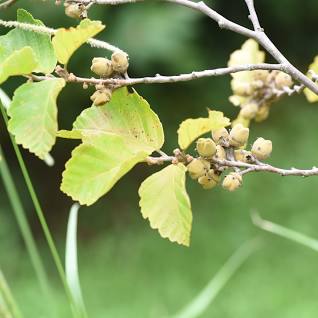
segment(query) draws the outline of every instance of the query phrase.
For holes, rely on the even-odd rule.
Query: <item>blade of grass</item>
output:
[[[318,240],[316,240],[296,231],[287,228],[269,221],[262,219],[258,213],[254,211],[251,214],[252,221],[254,225],[263,230],[277,235],[298,243],[307,247],[314,250],[314,251],[318,252]]]
[[[47,275],[34,239],[33,235],[26,217],[26,214],[22,205],[18,192],[14,183],[13,178],[8,167],[1,145],[0,146],[0,173],[10,202],[18,224],[33,266],[37,276],[43,292],[44,292],[48,299],[51,299],[50,294],[51,296],[50,289]]]
[[[72,309],[73,316],[77,318],[80,317],[67,283],[65,274],[63,266],[58,252],[45,218],[44,213],[42,209],[30,177],[24,161],[20,150],[15,141],[14,137],[10,134],[9,134],[11,141],[13,147],[24,179],[32,201],[38,218],[46,239],[52,256],[60,278],[62,282],[64,288],[69,302]],[[8,124],[8,117],[5,109],[1,101],[0,104],[0,108],[6,127]]]
[[[195,318],[200,316],[208,307],[212,303],[219,293],[230,279],[248,258],[256,249],[259,245],[259,241],[255,239],[244,244],[234,253],[217,273],[210,281],[206,286],[187,306],[174,316],[174,318]]]
[[[71,207],[70,212],[67,229],[66,247],[65,256],[65,260],[66,278],[71,292],[75,303],[77,304],[77,308],[79,308],[82,317],[87,317],[85,306],[83,299],[82,294],[79,277],[78,267],[77,246],[77,233],[78,213],[80,205],[76,203]]]
[[[9,287],[1,270],[0,268],[0,317],[11,318],[22,318],[22,315],[13,297]]]

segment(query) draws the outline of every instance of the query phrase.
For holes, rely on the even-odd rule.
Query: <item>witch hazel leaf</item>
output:
[[[304,93],[307,99],[310,103],[313,103],[318,101],[318,95],[311,91],[310,89],[306,88],[304,89]],[[318,56],[316,56],[313,62],[309,67],[309,70],[313,71],[314,73],[318,74]],[[312,76],[309,71],[307,75],[307,76],[311,78],[312,78]]]
[[[81,134],[93,134],[97,135],[103,133],[120,136],[133,143],[138,143],[149,148],[153,151],[160,149],[164,142],[164,134],[162,125],[157,115],[152,110],[148,102],[141,97],[136,91],[129,93],[126,87],[114,91],[111,101],[103,106],[93,106],[83,111],[76,120],[73,125],[73,130],[69,132],[65,131],[58,132],[58,136],[72,139],[81,138]]]
[[[230,120],[224,116],[222,112],[209,110],[209,117],[207,118],[188,119],[182,122],[178,130],[178,142],[181,149],[186,149],[194,141],[203,134],[217,130],[230,125]]]
[[[106,134],[102,134],[96,135],[85,135],[83,139],[83,143],[73,150],[71,159],[66,164],[66,168],[63,174],[63,178],[61,186],[61,190],[68,195],[71,196],[74,201],[78,201],[82,205],[91,205],[96,202],[99,198],[108,192],[120,178],[133,168],[139,162],[144,161],[150,153],[133,144],[129,143],[123,138],[119,136]]]
[[[47,74],[51,73],[54,69],[56,65],[57,61],[51,41],[50,35],[37,33],[26,30],[19,28],[17,28],[0,37],[0,45],[3,49],[3,51],[0,55],[0,62],[3,58],[3,55],[9,56],[15,52],[22,49],[26,47],[30,47],[33,51],[35,60],[36,60],[37,64],[31,71]],[[39,26],[44,26],[44,24],[39,20],[34,19],[32,15],[27,11],[22,9],[18,9],[17,16],[17,21],[21,23],[25,23],[32,24]]]
[[[52,40],[53,45],[58,61],[63,64],[67,64],[70,58],[77,49],[89,39],[97,34],[102,31],[106,27],[99,21],[92,21],[88,19],[84,19],[76,28],[72,27],[68,29],[62,28],[58,29],[54,36]]]
[[[46,157],[55,143],[58,126],[57,121],[57,98],[60,92],[65,85],[64,79],[51,79],[35,83],[26,83],[19,87],[15,92],[11,103],[8,109],[8,114],[10,118],[8,125],[9,131],[14,135],[16,142],[36,155],[42,160]]]
[[[30,74],[34,70],[37,65],[37,62],[35,58],[34,51],[29,47],[25,47],[19,50],[15,51],[8,55],[4,53],[4,49],[0,45],[0,85],[4,82],[11,76],[23,75]]]
[[[164,238],[167,238],[171,241],[187,246],[190,244],[190,239],[192,223],[192,217],[191,204],[185,186],[185,181],[186,167],[181,164],[176,165],[171,165],[152,175],[145,180],[140,187],[139,191],[141,212],[143,217],[149,220],[151,228],[158,230],[160,235]]]

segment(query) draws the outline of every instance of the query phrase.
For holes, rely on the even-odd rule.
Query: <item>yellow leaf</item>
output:
[[[318,101],[318,95],[317,95],[309,89],[307,88],[305,88],[304,91],[304,93],[306,97],[309,102],[313,103]],[[313,63],[309,66],[309,70],[311,70],[318,74],[318,56],[316,56]],[[311,78],[312,77],[308,72],[307,76]]]
[[[85,19],[75,28],[72,27],[68,29],[62,28],[58,30],[52,40],[53,45],[58,61],[63,64],[67,64],[70,58],[77,49],[89,39],[94,36],[98,33],[102,31],[105,27],[100,21],[92,21],[88,19]]]
[[[182,122],[178,130],[178,142],[181,149],[185,149],[195,140],[202,135],[230,125],[230,120],[224,116],[222,112],[209,110],[209,117],[207,118],[188,119]]]

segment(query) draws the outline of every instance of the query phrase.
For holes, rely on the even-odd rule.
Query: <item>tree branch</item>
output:
[[[187,7],[200,12],[217,22],[220,28],[226,29],[250,38],[254,39],[272,56],[273,56],[278,63],[283,64],[283,71],[318,95],[318,87],[314,82],[292,65],[270,40],[260,25],[255,8],[253,0],[245,0],[249,10],[249,14],[255,30],[251,30],[229,20],[224,17],[208,6],[203,1],[197,2],[189,0],[160,0],[162,1],[176,4]],[[146,0],[73,0],[76,2],[85,4],[114,5],[118,5],[126,3],[134,3]]]
[[[2,10],[6,9],[11,6],[16,2],[19,0],[8,0],[0,4],[0,10]]]
[[[0,19],[0,25],[1,25],[8,28],[19,28],[24,30],[38,33],[42,33],[46,34],[53,35],[58,31],[56,30],[48,27],[35,25],[33,24],[23,23],[15,21],[5,21]],[[104,49],[113,52],[117,51],[121,51],[124,52],[124,51],[113,45],[107,42],[91,38],[85,43],[87,43],[92,47]]]
[[[231,74],[244,71],[261,70],[282,70],[282,64],[269,64],[263,63],[261,64],[250,64],[233,67],[220,68],[209,70],[200,71],[184,74],[169,76],[165,76],[158,74],[152,77],[134,78],[110,78],[106,79],[90,78],[85,78],[76,76],[72,73],[64,75],[60,72],[56,72],[61,76],[68,82],[79,83],[84,83],[94,85],[100,84],[109,85],[113,85],[117,87],[130,86],[138,84],[158,84],[169,83],[184,82],[207,77],[213,77]],[[36,81],[39,81],[51,79],[53,77],[45,76],[32,75],[30,77]],[[63,69],[63,74],[65,71]]]

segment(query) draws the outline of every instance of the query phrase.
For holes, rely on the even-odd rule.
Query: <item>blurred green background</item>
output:
[[[283,318],[318,317],[318,254],[304,247],[260,231],[251,224],[250,211],[255,208],[266,218],[311,236],[318,238],[317,188],[318,178],[283,177],[261,173],[245,176],[243,188],[234,193],[228,193],[219,188],[212,191],[203,191],[196,183],[189,180],[188,191],[192,200],[194,218],[191,247],[184,248],[161,238],[157,232],[150,229],[148,222],[143,220],[139,211],[137,190],[141,182],[156,168],[139,165],[116,185],[112,191],[92,207],[80,209],[79,219],[79,264],[83,291],[90,317],[98,318],[107,317],[115,318],[166,317],[178,311],[196,295],[229,257],[241,244],[256,236],[260,236],[263,242],[262,247],[253,254],[224,289],[202,317],[239,318],[260,317]],[[98,37],[121,47],[131,54],[130,76],[152,75],[156,73],[170,74],[225,66],[230,53],[241,45],[245,38],[227,31],[220,31],[214,22],[195,12],[175,5],[147,1],[141,4],[91,8],[90,18],[103,20],[108,28]],[[318,162],[317,132],[318,106],[308,104],[302,95],[285,99],[275,105],[268,120],[260,124],[252,124],[251,141],[260,136],[271,139],[274,147],[271,163],[281,167],[310,167]],[[180,122],[189,117],[205,116],[207,107],[223,112],[232,119],[238,111],[227,101],[230,93],[229,77],[204,79],[182,84],[154,85],[139,85],[136,89],[144,96],[159,115],[165,128],[166,138],[165,151],[169,152],[176,147],[176,131]],[[263,25],[267,33],[292,62],[305,72],[318,51],[318,34],[316,30],[318,15],[318,0],[256,0],[256,5]],[[47,317],[48,307],[39,288],[2,183],[0,183],[0,264],[26,317]],[[71,200],[59,191],[61,173],[75,142],[60,140],[52,152],[57,164],[51,169],[25,151],[23,153],[50,227],[63,255],[64,251],[66,226]],[[0,138],[48,271],[56,302],[57,318],[70,317],[67,302],[20,172],[7,135],[1,122]],[[51,27],[70,26],[76,23],[64,15],[62,6],[56,7],[53,1],[19,0],[18,5],[0,13],[2,20],[15,19],[16,7],[23,7]],[[68,85],[59,98],[59,120],[61,128],[68,128],[83,108],[90,106],[89,95],[93,92],[82,90],[78,85]],[[248,26],[247,11],[243,0],[215,0],[205,2],[227,17]],[[105,53],[85,46],[73,57],[69,68],[79,74],[90,76],[89,67],[91,58]],[[14,78],[3,86],[10,95],[22,80]],[[0,28],[1,35],[8,31]]]

